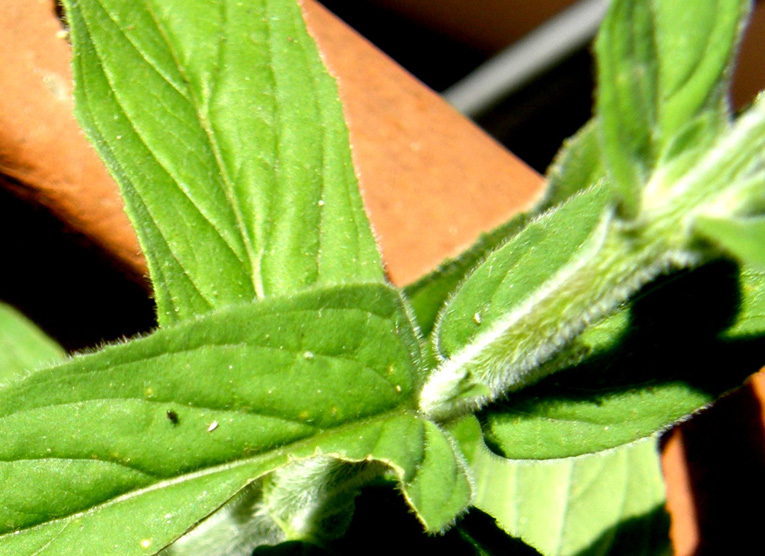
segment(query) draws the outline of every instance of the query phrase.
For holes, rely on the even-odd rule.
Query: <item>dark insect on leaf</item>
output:
[[[167,410],[166,415],[169,420],[173,425],[177,425],[179,422],[179,417],[177,413],[174,410],[170,409],[172,410]]]

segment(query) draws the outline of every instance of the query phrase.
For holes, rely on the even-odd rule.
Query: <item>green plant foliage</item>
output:
[[[483,419],[487,443],[504,456],[516,459],[540,459],[570,457],[612,448],[647,436],[705,405],[736,386],[761,367],[765,328],[765,279],[761,273],[746,269],[742,272],[728,263],[719,263],[667,281],[663,286],[641,296],[616,315],[589,330],[578,339],[579,357],[562,371],[537,385],[518,392],[488,407]],[[698,299],[707,299],[707,304],[698,305]],[[715,290],[714,300],[706,294]]]
[[[577,179],[596,180],[593,191],[602,190],[620,179],[612,172],[602,177],[598,158],[607,145],[598,149],[593,140],[593,124],[583,130],[559,158],[551,173],[555,187],[547,204],[567,198],[488,256],[453,294],[445,306],[435,329],[436,353],[444,359],[424,386],[420,407],[432,417],[445,420],[507,394],[577,362],[592,349],[578,334],[626,302],[631,295],[669,268],[695,268],[711,254],[692,234],[694,222],[708,213],[746,213],[761,206],[763,177],[761,172],[764,102],[760,100],[734,124],[706,131],[703,142],[690,142],[684,130],[680,153],[677,136],[667,136],[668,149],[650,163],[653,174],[642,193],[640,217],[625,221],[620,214],[609,220],[610,195],[603,194],[601,204],[590,212],[575,204],[588,196],[586,192],[575,194]],[[609,376],[592,379],[592,373],[566,373],[562,390],[523,391],[489,411],[503,414],[499,421],[523,426],[515,427],[514,457],[534,458],[563,457],[611,447],[643,437],[703,405],[738,382],[704,382],[653,364],[649,376],[625,359]],[[614,2],[599,41],[614,40],[649,50],[666,39],[673,10],[653,9],[650,2]],[[727,114],[716,88],[725,80],[731,60],[727,53],[715,67],[716,78],[700,79],[689,98],[701,99],[703,90],[715,101],[712,106],[700,105],[695,109],[702,120]],[[720,20],[726,38],[720,52],[734,46],[746,6],[726,4]],[[540,427],[548,431],[559,427],[562,438],[575,429],[577,442],[550,443]],[[641,68],[631,46],[618,68]],[[619,77],[601,74],[601,89],[620,88]],[[609,114],[618,118],[618,106],[600,105],[596,123]],[[661,98],[654,108],[671,111],[670,97]],[[662,52],[644,55],[651,64],[663,63]],[[611,26],[624,30],[625,35],[608,39]],[[712,353],[722,353],[719,341],[708,344]],[[695,156],[699,163],[689,168],[685,156]],[[543,229],[549,223],[542,240],[534,236],[535,229]],[[694,30],[685,40],[698,47]],[[695,15],[711,23],[715,18],[699,12]],[[581,231],[589,241],[576,243]],[[599,417],[588,416],[590,403]],[[612,62],[599,59],[601,67]]]
[[[414,310],[423,335],[429,335],[436,323],[439,312],[449,298],[478,264],[521,231],[529,223],[531,216],[548,210],[605,179],[605,171],[603,167],[596,122],[592,120],[574,136],[565,142],[547,174],[547,188],[543,199],[526,214],[520,214],[504,224],[484,234],[469,248],[453,259],[445,261],[437,269],[406,287],[404,291]]]
[[[418,382],[419,345],[395,291],[383,286],[339,288],[232,308],[162,330],[146,338],[115,346],[35,374],[0,391],[1,424],[6,442],[0,448],[0,474],[16,488],[3,491],[0,554],[27,554],[46,543],[45,554],[78,554],[72,535],[86,535],[99,545],[90,545],[99,554],[145,554],[145,545],[160,549],[218,507],[251,480],[297,459],[322,454],[349,461],[379,461],[394,468],[408,499],[427,528],[439,531],[468,503],[470,489],[461,466],[442,431],[413,412],[413,394]],[[144,522],[139,515],[158,515],[157,522]]]
[[[174,0],[66,0],[73,47],[78,117],[118,182],[147,258],[157,301],[158,331],[41,369],[62,352],[13,314],[0,310],[0,345],[14,346],[0,354],[0,481],[11,486],[0,493],[0,556],[148,555],[247,556],[253,553],[295,553],[344,546],[338,537],[355,530],[351,512],[368,484],[396,486],[424,532],[443,532],[472,505],[490,515],[504,531],[546,555],[659,554],[667,549],[663,495],[655,444],[656,433],[710,403],[760,366],[765,348],[765,275],[762,271],[765,170],[765,97],[733,122],[724,96],[748,1],[612,0],[597,46],[599,89],[594,119],[564,146],[549,173],[550,191],[538,207],[483,236],[472,248],[402,291],[387,283],[358,191],[336,87],[304,26],[296,0],[225,0],[191,3]],[[467,518],[452,531],[460,547],[485,555],[507,549]],[[389,537],[382,515],[373,522]]]
[[[593,119],[589,122],[572,137],[565,141],[547,173],[547,187],[545,196],[539,207],[540,210],[545,210],[565,201],[575,194],[605,180],[606,176],[598,133],[599,129],[597,121]]]
[[[612,184],[623,204],[624,214],[635,218],[640,208],[640,191],[662,159],[665,164],[669,149],[686,153],[712,139],[728,126],[727,86],[736,44],[750,4],[747,0],[714,0],[710,2],[682,3],[657,0],[613,2],[597,39],[598,75],[597,106],[602,148]]]
[[[565,142],[547,174],[547,188],[543,199],[526,214],[519,214],[506,223],[484,234],[469,248],[453,259],[444,261],[437,269],[409,285],[404,290],[415,312],[423,335],[429,335],[436,323],[439,312],[449,298],[480,262],[526,227],[532,216],[550,209],[603,180],[605,176],[602,160],[596,122],[592,120],[574,136]]]
[[[516,461],[499,457],[488,450],[481,439],[480,428],[475,418],[469,416],[452,429],[468,459],[474,472],[475,488],[474,506],[495,517],[497,522],[508,534],[522,539],[545,555],[617,555],[621,556],[671,554],[668,532],[669,520],[664,508],[665,498],[657,442],[652,439],[624,446],[614,450],[581,457],[547,461],[542,464],[530,461]]]
[[[519,214],[506,223],[484,234],[469,248],[453,259],[445,261],[436,269],[403,289],[414,310],[423,335],[431,333],[441,310],[450,297],[479,263],[525,228],[533,215],[546,211],[605,179],[596,122],[592,120],[574,136],[565,142],[547,174],[547,188],[543,199],[526,214]]]
[[[529,304],[549,302],[545,289],[551,276],[578,268],[577,258],[601,248],[608,221],[602,216],[609,200],[608,192],[602,188],[595,188],[576,197],[532,222],[499,249],[492,253],[463,283],[444,308],[434,331],[435,351],[446,362],[426,386],[422,396],[423,409],[439,417],[463,399],[466,405],[473,405],[476,398],[489,395],[496,390],[517,389],[534,380],[529,376],[549,354],[560,348],[569,338],[563,339],[574,327],[560,311],[561,307],[550,308],[548,313],[529,309]],[[586,310],[581,307],[570,307],[578,320]],[[547,317],[554,311],[557,315],[553,320]],[[569,306],[569,300],[560,300]]]
[[[696,229],[703,235],[712,239],[744,263],[755,266],[761,270],[765,270],[765,232],[765,215],[750,218],[730,219],[703,217],[697,218],[695,222]]]
[[[67,12],[75,54],[77,114],[120,186],[149,263],[161,325],[229,304],[298,291],[316,285],[376,281],[384,279],[379,256],[361,203],[336,86],[324,68],[295,2],[212,2],[146,1],[101,0],[81,2]]]
[[[23,378],[31,371],[43,365],[52,363],[65,357],[63,349],[26,318],[13,308],[0,302],[0,388],[15,380]]]
[[[757,270],[744,266],[741,271],[738,278],[738,291],[740,292],[737,307],[737,311],[730,326],[723,332],[722,337],[729,342],[755,340],[765,333],[765,272]]]
[[[445,261],[437,269],[404,288],[404,292],[414,311],[421,331],[425,335],[429,335],[435,326],[438,315],[445,302],[475,266],[493,251],[520,231],[528,223],[528,218],[524,215],[519,215],[503,225],[482,235],[472,246],[454,259]]]

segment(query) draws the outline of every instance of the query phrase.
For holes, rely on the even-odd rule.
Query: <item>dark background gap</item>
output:
[[[593,60],[588,47],[573,54],[543,75],[498,103],[478,118],[475,123],[540,173],[544,173],[564,139],[570,136],[586,123],[592,113],[593,75]],[[324,5],[429,87],[440,93],[457,82],[490,57],[488,53],[401,17],[389,11],[365,2],[349,2],[341,0],[320,0]]]

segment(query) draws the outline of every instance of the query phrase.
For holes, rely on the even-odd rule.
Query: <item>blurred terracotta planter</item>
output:
[[[331,71],[339,80],[363,191],[393,282],[406,284],[473,241],[481,231],[503,222],[512,214],[531,205],[544,188],[542,179],[366,42],[310,0],[303,1],[307,20]],[[146,272],[134,235],[122,211],[117,189],[72,118],[70,53],[50,1],[0,0],[0,42],[4,50],[4,66],[0,72],[0,172],[6,176],[4,184],[57,215],[69,228],[90,239],[128,274],[139,280]],[[722,511],[733,514],[724,495],[720,504],[699,503],[700,492],[708,502],[727,492],[735,475],[710,458],[686,464],[685,453],[694,453],[692,444],[719,425],[712,410],[697,424],[687,426],[686,446],[677,434],[669,443],[664,459],[669,488],[674,540],[678,554],[693,554],[697,546],[721,547],[703,512]],[[727,463],[745,457],[751,472],[765,469],[761,402],[765,380],[761,377],[726,403],[739,429],[723,433],[728,442]],[[762,491],[762,479],[747,477],[749,492]],[[693,429],[698,426],[707,427],[699,433]],[[703,487],[694,481],[703,476]]]

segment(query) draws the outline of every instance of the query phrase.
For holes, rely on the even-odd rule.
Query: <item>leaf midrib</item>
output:
[[[260,279],[253,270],[255,266],[253,262],[257,258],[245,225],[239,204],[235,202],[232,196],[233,186],[225,165],[222,160],[220,147],[213,131],[210,127],[203,112],[204,108],[196,96],[192,87],[187,85],[186,91],[178,91],[191,105],[196,115],[199,126],[206,138],[209,147],[216,161],[217,168],[225,185],[224,193],[235,218],[238,229],[248,258],[250,279],[257,295],[258,287],[255,281]],[[184,67],[178,60],[177,52],[151,6],[151,2],[144,2],[147,13],[151,18],[157,30],[157,34],[162,40],[175,64],[176,68],[187,84],[191,83]],[[177,90],[177,85],[166,77],[151,60],[122,29],[112,14],[103,4],[99,2],[101,8],[125,39],[159,76]],[[229,243],[224,234],[220,233],[217,226],[198,206],[183,187],[173,178],[173,174],[166,169],[155,156],[157,163],[177,185],[180,190],[215,229],[238,260],[243,264],[236,251]],[[126,118],[149,152],[152,151],[132,124],[131,118]],[[90,28],[86,18],[82,18],[85,26]],[[224,42],[220,36],[218,52],[221,52],[220,43]],[[224,11],[225,2],[220,2],[221,10]],[[203,296],[210,306],[215,306],[212,302]],[[91,43],[95,48],[96,43],[91,39]],[[108,78],[108,73],[104,70],[104,76]],[[117,94],[114,99],[119,103]],[[225,25],[225,16],[221,24]],[[91,37],[93,33],[87,32]]]
[[[192,105],[200,127],[204,132],[225,186],[224,194],[233,213],[248,257],[250,278],[256,298],[261,299],[265,297],[261,273],[254,270],[259,267],[259,261],[262,256],[262,248],[260,254],[256,254],[252,241],[247,231],[240,205],[235,200],[233,196],[233,185],[227,169],[222,159],[221,149],[211,125],[207,117],[206,103],[197,99],[193,89],[189,86],[189,101]],[[159,35],[166,46],[179,72],[187,84],[192,83],[183,66],[180,62],[165,29],[161,25],[150,2],[146,2],[146,9],[157,29]],[[221,27],[225,28],[227,20],[226,2],[219,2],[219,8]],[[225,37],[220,35],[217,42],[217,52],[219,64],[223,56],[223,49],[226,42]],[[210,89],[207,93],[208,99],[213,97],[218,79],[210,80]]]
[[[208,222],[237,260],[243,263],[238,254],[225,235],[221,233],[216,223],[199,206],[190,195],[186,188],[176,181],[173,175],[155,155],[142,135],[134,125],[118,96],[115,93],[114,100],[119,107],[134,134],[164,173],[172,182],[176,184],[178,189],[195,208],[198,214]],[[187,277],[190,284],[209,307],[213,309],[214,305],[199,288],[193,277],[177,257],[160,226],[155,226],[155,230],[161,237],[179,267]],[[92,129],[98,130],[101,145],[112,153],[112,157],[116,162],[117,158],[113,153],[112,149],[95,119],[89,117]],[[112,81],[107,73],[101,56],[95,42],[91,40],[96,57],[98,57],[103,77],[109,82],[111,88]],[[123,35],[126,39],[147,62],[152,68],[156,68],[141,52],[124,32]],[[92,36],[86,18],[82,17],[81,20],[89,37]],[[88,92],[84,87],[80,87],[81,94],[85,95],[87,104],[91,104]],[[141,201],[147,213],[151,214],[149,207]],[[157,70],[157,74],[167,81],[164,75]],[[131,181],[124,172],[125,179]],[[151,216],[152,220],[156,223],[157,219]],[[174,89],[175,85],[168,81]],[[79,72],[84,73],[83,68]],[[111,15],[107,13],[112,20]]]

